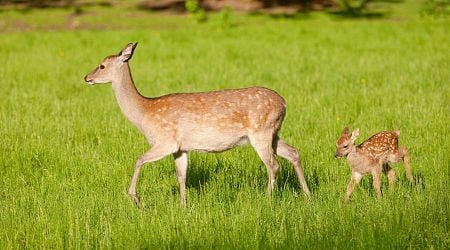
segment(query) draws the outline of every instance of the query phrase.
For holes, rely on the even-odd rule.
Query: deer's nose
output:
[[[339,158],[340,156],[340,155],[336,150],[335,154],[335,158]]]
[[[84,78],[85,82],[92,83],[93,79],[88,77],[88,76],[87,74]]]

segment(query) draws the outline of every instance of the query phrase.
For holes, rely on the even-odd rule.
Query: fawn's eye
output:
[[[344,148],[348,148],[348,145],[345,145]]]
[[[99,67],[100,69],[104,69],[106,67],[104,65],[100,65]]]

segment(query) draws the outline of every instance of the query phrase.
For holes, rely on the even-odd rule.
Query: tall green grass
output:
[[[412,18],[348,20],[319,15],[294,19],[276,19],[265,16],[236,16],[232,27],[224,28],[211,23],[196,25],[177,17],[139,13],[139,18],[125,21],[132,25],[137,19],[136,28],[107,30],[7,32],[0,37],[1,79],[0,104],[0,247],[5,248],[217,248],[423,248],[448,249],[450,245],[449,224],[449,174],[450,40],[448,34],[449,20]],[[86,86],[82,77],[107,55],[117,53],[127,42],[140,42],[130,63],[138,89],[146,96],[156,96],[174,92],[202,91],[258,85],[275,89],[287,100],[287,114],[280,136],[301,150],[303,167],[313,196],[311,200],[305,199],[290,165],[282,159],[275,192],[271,200],[265,197],[267,171],[250,146],[245,146],[219,154],[190,153],[187,185],[188,204],[185,210],[179,209],[177,182],[171,157],[144,166],[137,186],[144,208],[137,209],[126,194],[136,158],[148,149],[146,141],[121,114],[109,85]],[[408,185],[401,163],[396,166],[399,179],[395,189],[390,191],[383,176],[383,199],[376,201],[370,177],[365,177],[346,205],[341,202],[351,172],[344,160],[334,160],[334,144],[342,129],[346,126],[361,128],[360,142],[379,130],[401,129],[400,143],[409,149],[416,186]],[[166,18],[173,28],[140,25],[144,22],[159,23],[158,18]]]

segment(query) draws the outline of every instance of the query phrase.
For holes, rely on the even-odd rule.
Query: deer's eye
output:
[[[344,148],[348,148],[348,145],[345,145]]]
[[[99,67],[100,69],[104,69],[106,67],[104,65],[100,65]]]

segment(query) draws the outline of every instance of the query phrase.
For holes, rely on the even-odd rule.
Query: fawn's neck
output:
[[[118,74],[115,81],[112,82],[112,86],[116,97],[116,99],[122,112],[127,118],[131,122],[135,125],[139,127],[140,123],[142,120],[144,113],[144,103],[147,99],[140,94],[136,88],[133,81],[130,69],[128,63],[124,63],[121,70]]]
[[[351,161],[358,157],[357,150],[356,146],[354,145],[351,146],[351,151],[346,155],[348,156],[346,156],[349,161]]]

